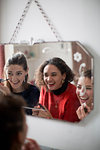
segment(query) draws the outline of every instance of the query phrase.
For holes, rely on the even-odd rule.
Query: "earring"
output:
[[[23,81],[24,83],[27,82],[28,75],[29,74],[25,75],[25,77]]]
[[[26,77],[25,75],[23,82],[25,83],[26,81]]]
[[[62,79],[62,85],[65,81],[65,79]]]
[[[24,81],[25,83],[25,79],[24,77]]]

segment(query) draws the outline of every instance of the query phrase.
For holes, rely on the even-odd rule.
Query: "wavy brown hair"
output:
[[[57,67],[63,76],[64,72],[66,75],[65,81],[68,82],[69,82],[73,81],[74,77],[74,74],[70,68],[61,58],[55,57],[54,58],[44,61],[39,67],[36,71],[35,74],[35,82],[38,87],[41,88],[41,86],[45,86],[45,84],[43,78],[43,73],[44,69],[46,66],[51,64]]]

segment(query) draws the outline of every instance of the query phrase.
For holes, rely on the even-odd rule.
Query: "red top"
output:
[[[39,103],[42,103],[40,104],[45,105],[52,115],[53,118],[64,120],[68,121],[73,122],[79,121],[78,117],[76,113],[76,111],[80,105],[80,103],[77,97],[76,92],[76,88],[73,84],[69,83],[68,84],[68,85],[65,91],[59,95],[56,95],[52,92],[46,90],[46,88],[42,87],[41,90]]]

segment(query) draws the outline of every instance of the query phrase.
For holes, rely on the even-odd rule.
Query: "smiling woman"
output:
[[[5,86],[0,85],[0,89],[5,95],[6,93],[6,95],[11,93],[22,96],[25,100],[28,106],[29,107],[33,107],[38,103],[39,97],[39,93],[40,93],[38,88],[35,86],[28,83],[28,67],[26,58],[24,54],[20,52],[16,53],[12,56],[12,57],[8,59],[5,65],[4,70],[5,75],[7,79],[10,79],[6,81],[5,82]],[[27,114],[32,114],[32,111],[30,110],[26,110]]]
[[[81,75],[78,81],[77,86],[76,92],[79,99],[81,105],[77,110],[77,112],[78,118],[82,120],[84,118],[88,115],[93,108],[93,78],[92,71],[90,70],[88,70],[84,72],[85,73]]]
[[[44,111],[38,112],[40,113],[36,115],[46,118],[51,118],[63,120],[73,122],[78,122],[79,120],[77,116],[76,111],[80,105],[79,101],[76,95],[76,89],[75,85],[71,84],[71,80],[72,82],[74,78],[74,75],[72,71],[69,67],[61,58],[55,57],[53,58],[43,62],[38,69],[36,75],[36,82],[37,86],[39,86],[41,90],[40,94],[40,98],[39,102],[46,108],[46,111],[42,112]],[[36,113],[36,110],[32,111],[34,112],[35,111]],[[51,117],[50,115],[51,113]],[[34,116],[34,113],[33,114]]]

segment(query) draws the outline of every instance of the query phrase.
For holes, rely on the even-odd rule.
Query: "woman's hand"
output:
[[[11,92],[8,87],[4,86],[5,85],[0,84],[0,92],[5,95],[10,95],[11,93]]]
[[[32,115],[35,116],[44,118],[53,119],[52,115],[51,114],[45,106],[42,106],[46,109],[45,110],[38,107],[40,106],[35,106],[32,110]],[[35,109],[34,110],[34,108],[35,108]],[[36,109],[37,109],[37,110],[36,111]]]
[[[91,110],[90,107],[89,107],[85,104],[86,105],[82,104],[77,110],[76,112],[79,119],[81,120],[85,118]]]
[[[33,139],[26,138],[24,145],[22,146],[22,150],[41,150],[37,142]]]

